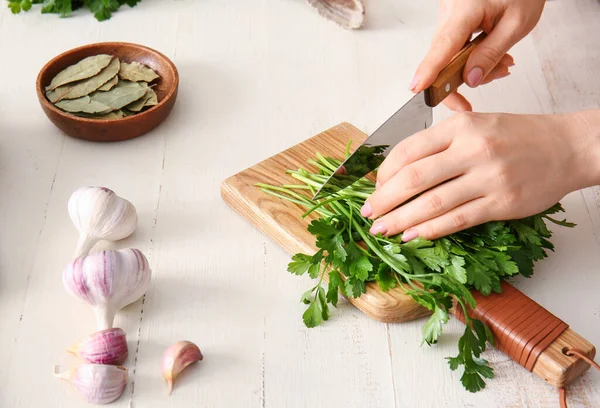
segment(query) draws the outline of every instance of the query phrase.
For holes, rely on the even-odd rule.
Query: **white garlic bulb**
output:
[[[54,376],[67,381],[73,385],[87,402],[97,404],[107,404],[116,400],[122,395],[127,383],[127,371],[126,367],[95,364],[84,364],[76,368],[64,370],[60,367],[55,367]]]
[[[66,289],[70,294],[92,306],[96,315],[98,331],[113,328],[113,323],[116,312],[127,305],[136,301],[144,294],[150,285],[151,273],[148,261],[141,251],[137,249],[125,249],[116,251],[104,251],[77,258],[64,268],[63,275],[63,283]]]
[[[68,203],[68,211],[71,219],[80,234],[78,245],[75,256],[77,257],[87,255],[93,246],[100,240],[118,241],[131,235],[137,227],[137,215],[136,210],[132,203],[120,197],[111,190],[104,187],[82,187],[75,191],[71,196]]]

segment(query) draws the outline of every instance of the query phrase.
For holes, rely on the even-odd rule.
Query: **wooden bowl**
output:
[[[178,71],[172,61],[158,51],[136,44],[117,42],[108,42],[91,44],[70,50],[54,58],[44,66],[37,77],[36,88],[39,101],[44,112],[53,124],[67,134],[73,137],[90,141],[103,142],[121,141],[134,138],[142,135],[157,127],[170,113],[175,103],[178,91],[179,81]],[[158,98],[158,104],[140,113],[130,116],[116,119],[102,120],[79,117],[61,110],[53,105],[45,96],[45,88],[59,72],[87,57],[98,54],[110,54],[126,62],[136,61],[147,65],[160,75],[154,88]]]

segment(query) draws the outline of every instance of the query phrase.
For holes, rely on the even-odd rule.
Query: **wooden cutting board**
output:
[[[319,215],[313,214],[303,219],[304,208],[261,191],[255,184],[262,183],[274,185],[297,184],[296,180],[285,173],[287,169],[310,168],[306,161],[318,152],[325,156],[341,158],[348,141],[352,140],[352,149],[356,149],[368,136],[348,123],[343,123],[261,162],[229,178],[222,183],[221,192],[223,198],[231,207],[291,254],[316,252],[315,239],[307,230],[308,224]],[[557,321],[550,313],[504,281],[502,294],[480,299],[476,309],[472,312],[487,323],[495,337],[497,347],[523,366],[532,371],[556,387],[561,387],[571,382],[588,369],[589,365],[582,360],[564,355],[563,350],[570,347],[578,348],[590,357],[595,357],[595,347],[569,328],[565,323]],[[428,315],[429,311],[417,304],[399,287],[383,293],[376,283],[368,283],[365,294],[356,299],[348,299],[352,304],[369,316],[381,322],[395,323],[413,320]],[[455,313],[460,320],[462,313]]]
[[[274,185],[297,184],[297,180],[286,174],[287,169],[310,168],[306,161],[318,152],[325,156],[338,157],[344,151],[349,140],[353,141],[352,148],[356,148],[366,139],[366,135],[348,123],[343,123],[227,179],[222,185],[221,193],[225,201],[235,210],[250,221],[260,230],[272,239],[290,254],[303,253],[311,254],[317,251],[314,237],[306,230],[312,220],[318,218],[316,212],[302,220],[305,209],[300,206],[264,193],[254,185],[261,183]],[[418,305],[400,289],[394,289],[383,293],[375,283],[369,283],[365,294],[359,298],[348,300],[371,318],[384,322],[400,322],[412,320],[429,314],[428,310]]]

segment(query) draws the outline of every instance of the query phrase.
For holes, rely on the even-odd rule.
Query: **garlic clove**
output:
[[[68,211],[71,219],[80,234],[78,245],[75,257],[87,255],[93,246],[100,240],[118,241],[125,238],[132,234],[137,226],[137,215],[136,210],[132,203],[120,197],[111,190],[104,187],[82,187],[75,191],[71,196],[68,203]]]
[[[335,22],[344,28],[357,29],[361,27],[364,22],[365,8],[362,0],[306,0],[310,5],[316,8],[319,14],[324,17]]]
[[[108,365],[90,364],[85,364],[78,367],[65,370],[60,367],[55,367],[54,376],[67,381],[73,385],[87,402],[97,404],[107,404],[116,400],[123,394],[127,381],[127,371],[126,367]]]
[[[180,341],[167,348],[163,356],[162,363],[162,369],[163,375],[167,382],[169,395],[172,393],[173,383],[176,378],[186,367],[195,362],[203,360],[203,356],[198,346],[191,342],[187,341]]]
[[[68,352],[84,359],[89,363],[97,364],[120,365],[124,363],[128,355],[128,347],[125,332],[119,328],[113,328],[100,331],[93,334],[79,341],[68,348]]]
[[[77,258],[67,265],[63,271],[63,283],[66,289],[71,295],[92,306],[97,319],[98,331],[112,328],[116,312],[122,308],[138,300],[148,290],[151,279],[151,272],[148,261],[141,251],[137,249],[125,249],[116,251],[104,251]]]

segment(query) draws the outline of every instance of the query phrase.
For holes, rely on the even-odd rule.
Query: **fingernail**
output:
[[[361,209],[361,215],[364,217],[371,217],[373,212],[371,206],[369,202],[366,202]]]
[[[376,235],[380,234],[385,235],[387,234],[388,230],[383,224],[379,223],[380,224],[375,224],[371,227],[370,232],[372,235]]]
[[[510,67],[515,66],[515,62],[514,61],[512,62],[508,65]]]
[[[409,88],[411,91],[415,91],[416,87],[418,86],[420,81],[420,77],[417,75],[415,75],[415,76],[412,80],[409,86]]]
[[[375,185],[375,189],[378,189],[380,187],[380,183],[377,181]]]
[[[470,87],[474,87],[478,86],[481,81],[483,77],[483,72],[481,68],[477,67],[473,68],[467,75],[467,82]]]
[[[412,240],[418,237],[418,233],[416,230],[410,229],[409,229],[402,234],[402,241],[407,242]]]

